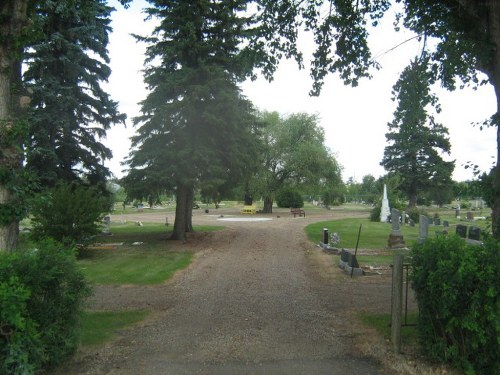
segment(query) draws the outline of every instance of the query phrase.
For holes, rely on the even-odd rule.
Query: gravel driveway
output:
[[[385,374],[377,362],[362,355],[355,347],[361,333],[354,315],[359,309],[385,311],[389,308],[390,287],[386,279],[352,281],[332,264],[332,260],[306,239],[303,229],[310,222],[332,218],[328,217],[293,218],[290,214],[283,213],[280,218],[275,214],[270,221],[254,222],[222,222],[227,229],[219,232],[195,234],[185,244],[169,242],[168,249],[194,251],[196,255],[192,264],[165,284],[149,287],[98,287],[89,307],[98,310],[111,309],[146,308],[152,311],[151,316],[142,324],[120,332],[118,339],[103,347],[80,353],[63,373],[68,374],[304,374]],[[193,219],[194,224],[216,224],[217,216],[203,215],[200,211]],[[165,216],[160,215],[158,221],[165,222]]]

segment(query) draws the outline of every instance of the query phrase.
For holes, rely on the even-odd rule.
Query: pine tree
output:
[[[33,109],[30,115],[30,134],[26,144],[27,152],[27,166],[37,174],[43,187],[53,187],[59,180],[70,181],[83,179],[91,185],[102,184],[110,173],[103,165],[103,160],[112,157],[111,151],[100,142],[112,124],[124,121],[125,116],[118,113],[117,105],[102,88],[101,84],[108,80],[111,72],[108,66],[109,60],[107,48],[110,19],[110,15],[113,9],[101,0],[71,0],[59,2],[41,0],[36,2],[34,22],[37,37],[33,39],[26,51],[27,70],[24,75],[25,83],[33,89],[32,99]]]
[[[184,239],[185,233],[192,230],[191,215],[194,188],[204,184],[221,185],[230,178],[237,178],[252,162],[255,149],[253,131],[255,122],[252,105],[242,96],[238,83],[251,73],[253,65],[246,57],[242,45],[248,32],[249,19],[244,16],[247,1],[233,1],[187,0],[179,1],[155,0],[147,11],[149,16],[157,19],[159,23],[152,36],[136,38],[148,44],[145,74],[145,81],[151,92],[142,103],[141,115],[134,119],[135,124],[140,126],[132,141],[134,149],[126,163],[131,169],[129,176],[133,181],[136,175],[141,180],[155,181],[155,187],[159,180],[166,187],[174,187],[176,195],[176,213],[172,239]]]
[[[398,106],[394,114],[394,120],[388,124],[389,132],[385,134],[388,144],[385,148],[384,155],[381,165],[391,173],[397,173],[401,178],[399,188],[407,194],[410,206],[415,207],[418,194],[439,186],[451,185],[451,177],[454,167],[454,161],[444,161],[441,155],[450,152],[450,143],[447,136],[448,132],[444,126],[436,122],[433,115],[428,112],[432,107],[439,111],[439,105],[436,98],[430,91],[430,84],[432,80],[425,59],[413,61],[402,73],[399,79],[393,88],[393,95],[398,102]]]

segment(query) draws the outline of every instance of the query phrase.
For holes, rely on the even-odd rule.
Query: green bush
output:
[[[420,208],[414,207],[410,207],[406,209],[406,212],[411,220],[416,223],[419,223],[420,215],[429,216],[428,212],[425,210]]]
[[[276,200],[278,207],[283,208],[302,208],[304,204],[304,201],[300,193],[292,189],[286,188],[282,190],[277,194]]]
[[[370,211],[370,221],[375,222],[380,222],[381,206],[381,204],[380,204],[376,206]]]
[[[52,190],[46,195],[40,197],[33,204],[31,212],[33,216],[32,223],[32,237],[37,241],[44,238],[52,238],[61,243],[71,246],[75,244],[86,244],[96,235],[100,233],[100,224],[104,213],[109,211],[111,201],[109,197],[102,196],[97,190],[87,187],[79,185],[60,185]]]
[[[428,240],[423,244],[415,245],[412,250],[412,263],[413,267],[412,286],[415,291],[419,308],[419,333],[423,351],[431,357],[449,362],[462,369],[468,374],[500,374],[500,301],[499,297],[500,285],[500,244],[492,239],[487,240],[484,246],[476,247],[469,245],[457,236],[451,236]]]
[[[90,291],[76,263],[74,251],[64,250],[53,242],[44,241],[38,249],[24,252],[0,254],[0,320],[1,334],[0,370],[7,374],[23,374],[38,373],[40,369],[52,367],[62,362],[76,350],[79,337],[78,326],[83,301]]]

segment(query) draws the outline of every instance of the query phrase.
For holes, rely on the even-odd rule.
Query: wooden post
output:
[[[391,340],[393,345],[393,349],[396,354],[401,353],[401,332],[402,320],[403,276],[403,260],[404,256],[401,254],[396,254],[394,258],[392,281],[392,290],[391,323]]]

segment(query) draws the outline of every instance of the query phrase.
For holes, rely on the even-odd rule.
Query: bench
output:
[[[254,205],[246,205],[242,208],[241,213],[242,214],[256,214],[256,206]]]
[[[299,216],[300,217],[305,217],[305,211],[299,208],[290,208],[290,213],[294,215],[294,219],[298,214]]]

